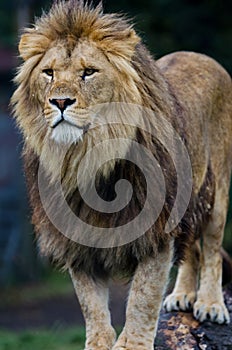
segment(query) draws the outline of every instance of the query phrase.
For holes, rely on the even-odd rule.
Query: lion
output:
[[[17,86],[12,98],[14,114],[24,139],[23,153],[28,190],[32,209],[32,219],[41,253],[47,256],[56,264],[69,272],[86,321],[86,339],[85,350],[152,350],[160,311],[170,269],[173,263],[179,263],[179,270],[174,290],[164,301],[165,310],[193,310],[194,317],[201,322],[207,320],[218,323],[230,323],[229,314],[224,303],[221,284],[222,274],[221,247],[228,206],[228,197],[232,160],[232,87],[230,75],[214,60],[202,54],[190,52],[175,52],[155,61],[144,45],[128,19],[119,14],[104,14],[101,6],[94,7],[81,0],[57,0],[48,12],[38,19],[33,28],[24,29],[19,45],[19,52],[23,61],[15,79]],[[132,281],[127,305],[125,325],[118,339],[112,326],[108,304],[108,285],[111,278]],[[178,221],[167,231],[166,226],[176,202],[180,184],[178,176],[183,171],[181,204],[187,192],[186,208]],[[138,221],[122,240],[118,232],[136,219],[145,206],[147,195],[151,198],[146,209],[146,220]],[[124,206],[113,210],[110,206],[114,201],[120,194],[126,201]],[[95,208],[85,201],[85,193],[98,197]],[[144,173],[154,164],[158,164],[148,184]],[[162,198],[165,202],[152,224],[148,224]],[[184,158],[191,163],[191,171],[186,173],[186,166],[181,166],[186,149],[188,156]],[[116,184],[124,185],[132,184],[118,193]],[[152,157],[145,161],[145,148]],[[79,224],[71,220],[69,208]],[[105,210],[98,210],[98,204],[103,202]],[[137,228],[142,230],[138,236],[134,235]],[[91,149],[96,151],[91,159]],[[95,172],[100,160],[101,165]],[[165,195],[162,190],[165,184]]]

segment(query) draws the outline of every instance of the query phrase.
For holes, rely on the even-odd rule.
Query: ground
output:
[[[4,304],[3,297],[0,292],[0,329],[6,329],[17,333],[22,331],[29,330],[47,329],[52,330],[57,328],[62,329],[84,326],[84,322],[81,313],[79,305],[72,289],[71,284],[67,283],[66,287],[59,288],[59,293],[55,296],[55,290],[50,289],[44,296],[38,286],[30,286],[20,292],[13,297],[9,292]],[[174,349],[183,350],[232,350],[232,325],[213,325],[209,322],[205,322],[202,326],[192,317],[191,313],[166,313],[162,311],[161,314],[155,348],[157,350],[170,350]],[[112,321],[115,326],[122,325],[124,320],[125,302],[128,287],[113,284],[111,288],[111,301],[110,306],[113,314]],[[232,321],[232,283],[224,291],[225,298],[230,314]],[[42,290],[49,289],[49,285],[44,284]],[[36,290],[40,297],[33,298],[32,294],[36,294]]]

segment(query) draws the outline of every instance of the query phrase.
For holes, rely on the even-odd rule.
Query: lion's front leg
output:
[[[114,330],[111,324],[111,320],[110,313],[108,307],[108,288],[101,282],[98,283],[94,281],[90,277],[83,273],[74,273],[70,268],[70,273],[76,293],[80,303],[85,320],[86,326],[86,337],[85,350],[111,350],[115,340],[116,335]]]
[[[140,263],[136,271],[132,284],[127,307],[126,318],[126,322],[123,330],[118,340],[112,350],[153,350],[154,338],[156,333],[160,309],[171,263],[172,255],[172,250],[170,246],[167,246],[163,251],[158,254],[156,258],[148,258],[142,263]]]

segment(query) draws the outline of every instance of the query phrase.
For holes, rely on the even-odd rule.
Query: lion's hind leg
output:
[[[194,316],[201,322],[208,320],[221,324],[224,323],[229,323],[230,320],[228,311],[224,303],[222,289],[222,257],[220,252],[226,219],[228,198],[228,188],[217,190],[215,198],[215,204],[211,219],[206,229],[203,233],[203,240],[202,261],[200,281],[200,287],[197,296],[197,300],[194,306]]]
[[[164,303],[164,307],[168,312],[181,310],[184,311],[191,310],[193,309],[193,305],[196,299],[197,288],[198,272],[199,268],[200,252],[199,243],[197,240],[190,248],[186,255],[185,261],[180,265],[174,289],[172,293],[166,297]]]

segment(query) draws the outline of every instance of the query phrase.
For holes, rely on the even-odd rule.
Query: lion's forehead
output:
[[[90,42],[85,41],[77,43],[74,47],[70,48],[70,46],[64,42],[58,43],[51,47],[45,54],[41,61],[41,65],[47,68],[52,68],[60,70],[72,70],[70,69],[80,70],[86,67],[92,67],[105,68],[109,63],[105,56],[97,46]]]
[[[70,60],[68,59],[67,52],[66,48],[60,45],[56,45],[47,50],[45,54],[40,63],[42,66],[50,68],[56,64],[58,63],[61,65],[65,66]]]

